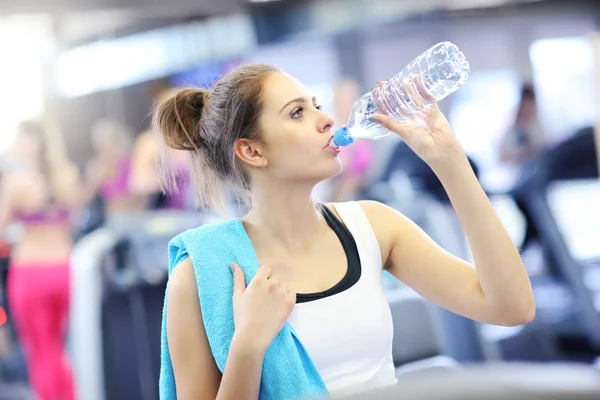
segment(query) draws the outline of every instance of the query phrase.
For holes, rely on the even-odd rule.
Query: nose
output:
[[[334,123],[334,121],[333,117],[327,114],[323,113],[321,113],[322,115],[320,120],[318,124],[318,131],[321,133],[325,133],[330,131]]]

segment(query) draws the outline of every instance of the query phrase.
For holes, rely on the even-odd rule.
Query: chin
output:
[[[337,176],[342,172],[343,168],[342,162],[337,158],[335,158],[333,163],[332,163],[326,167],[328,168],[324,169],[324,170],[320,180],[321,181],[336,177]]]
[[[287,176],[290,180],[300,182],[316,184],[334,177],[338,175],[342,172],[342,162],[338,159],[332,159],[327,162],[312,163],[312,165],[308,165],[305,163],[296,166],[291,169],[295,172]]]

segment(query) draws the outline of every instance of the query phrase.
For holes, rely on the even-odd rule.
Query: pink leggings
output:
[[[69,267],[68,262],[42,265],[38,263],[29,265],[12,263],[10,266],[7,287],[8,299],[19,340],[26,356],[29,378],[33,389],[40,400],[70,400],[74,399],[72,376],[65,349],[65,336],[68,325],[69,291]]]

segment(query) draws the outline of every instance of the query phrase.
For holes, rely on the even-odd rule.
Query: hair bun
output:
[[[156,109],[154,117],[154,121],[155,127],[161,131],[165,143],[170,147],[177,150],[198,151],[203,147],[200,125],[205,104],[209,94],[208,90],[193,88],[186,88],[175,92],[160,103]]]

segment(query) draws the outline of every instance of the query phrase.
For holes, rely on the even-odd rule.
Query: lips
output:
[[[333,146],[332,147],[331,143],[334,137],[333,135],[332,135],[325,146],[324,147],[324,148],[328,148],[329,147],[335,149],[337,148]]]
[[[333,136],[332,136],[324,148],[324,150],[337,154],[340,152],[339,148],[337,148],[331,145],[332,139],[333,141]]]

